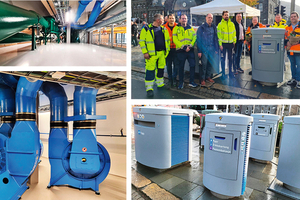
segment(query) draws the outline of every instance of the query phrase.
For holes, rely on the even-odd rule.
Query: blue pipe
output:
[[[57,83],[47,82],[45,82],[42,84],[41,91],[49,98],[50,102],[51,122],[54,121],[64,121],[64,118],[67,117],[67,97],[63,87],[61,86]]]
[[[36,113],[36,98],[37,92],[39,89],[42,83],[42,81],[38,80],[34,80],[29,78],[21,77],[19,80],[16,93],[16,113]]]
[[[0,115],[5,116],[9,116],[9,114],[4,114],[7,113],[15,113],[15,91],[10,87],[6,85],[0,84]]]
[[[1,82],[5,84],[14,89],[17,88],[18,81],[19,77],[17,76],[12,76],[14,75],[0,73],[0,76]]]
[[[86,115],[84,114],[91,115],[96,115],[96,97],[98,90],[93,88],[89,88],[78,86],[75,87],[74,98],[74,115]]]
[[[87,6],[92,0],[86,0],[84,1],[79,1],[79,3],[77,11],[75,18],[75,21],[76,23],[81,16],[83,12],[86,8]]]
[[[85,29],[90,27],[93,26],[96,20],[101,12],[102,8],[101,5],[104,0],[97,0],[92,11],[88,20],[84,25],[80,25],[72,24],[72,28],[79,29]]]
[[[25,77],[21,77],[18,82],[16,93],[16,122],[12,131],[11,136],[7,141],[6,151],[7,155],[6,162],[6,171],[0,175],[0,180],[4,180],[0,184],[0,195],[5,199],[19,199],[24,192],[28,189],[27,182],[28,179],[35,169],[39,160],[41,151],[39,131],[35,121],[36,103],[36,98],[37,92],[41,85],[42,81],[27,80]]]

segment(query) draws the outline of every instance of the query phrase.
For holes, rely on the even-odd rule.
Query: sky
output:
[[[295,3],[300,6],[300,1],[299,0],[295,0]],[[289,2],[290,4],[291,0],[280,0],[282,1]]]

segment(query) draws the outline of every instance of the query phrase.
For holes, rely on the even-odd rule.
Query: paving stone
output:
[[[151,183],[151,181],[145,177],[141,175],[137,172],[135,172],[137,171],[133,169],[131,170],[132,184],[137,188],[141,188]]]
[[[287,99],[279,96],[278,96],[265,93],[261,93],[258,98],[261,99]]]
[[[153,183],[147,186],[142,190],[150,199],[155,200],[163,200],[161,199],[168,200],[175,200],[180,199],[173,195],[169,192],[164,189],[160,188],[157,184]]]
[[[223,93],[219,91],[217,91],[213,94],[217,97],[214,98],[221,98],[223,95]]]
[[[185,196],[182,197],[183,200],[194,200],[201,196],[204,193],[205,189],[205,188],[201,186],[198,186],[196,187],[185,195]]]
[[[158,175],[151,178],[152,181],[158,184],[159,184],[175,176],[166,173],[162,173]]]
[[[241,89],[239,93],[240,94],[245,96],[254,98],[258,98],[258,97],[260,93],[260,92],[249,90],[245,89]]]
[[[267,189],[269,185],[268,183],[264,182],[261,180],[251,177],[247,177],[247,187],[263,192],[265,192]]]
[[[188,193],[196,187],[197,187],[197,185],[187,181],[184,181],[184,182],[176,186],[169,190],[172,194],[174,194],[179,197],[182,198]]]
[[[169,190],[176,186],[185,181],[185,180],[174,176],[174,177],[171,178],[159,184],[161,187],[167,190]]]
[[[223,94],[222,98],[229,99],[231,98],[231,95],[228,93],[223,93]]]

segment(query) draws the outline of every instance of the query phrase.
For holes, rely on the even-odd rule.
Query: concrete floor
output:
[[[1,48],[0,55],[0,65],[5,66],[71,66],[126,66],[126,52],[106,47],[89,44],[79,44],[75,43],[67,44],[66,43],[60,44],[53,43],[49,43],[46,45],[38,45],[36,50],[31,51],[31,46],[21,45],[19,49],[12,51],[6,52],[4,48],[10,49],[13,47],[6,47]]]
[[[202,200],[218,200],[218,198],[214,197],[211,193],[203,184],[203,163],[204,153],[199,148],[198,138],[193,138],[193,151],[192,160],[190,163],[182,165],[178,167],[161,172],[151,169],[136,162],[135,155],[134,140],[133,138],[132,151],[132,179],[134,182],[133,186],[140,192],[151,197],[152,194],[149,189],[151,186],[153,191],[158,189],[152,185],[158,185],[160,190],[162,190],[173,196],[169,199],[184,199],[195,200],[193,199]],[[290,198],[283,196],[267,190],[268,187],[276,176],[277,164],[278,159],[274,157],[273,163],[263,164],[255,162],[251,160],[249,162],[246,190],[243,196],[234,198],[234,200],[250,199],[251,200],[263,200],[267,199],[274,200],[289,200]],[[156,191],[156,195],[153,199],[162,199],[166,194],[159,196],[160,191]],[[140,200],[143,197],[139,197]]]
[[[44,200],[82,200],[86,199],[93,200],[97,200],[101,199],[106,200],[122,200],[126,199],[126,179],[122,177],[116,176],[109,174],[107,178],[103,182],[99,184],[100,195],[96,195],[94,191],[90,190],[82,190],[71,188],[67,186],[54,186],[49,189],[46,189],[50,179],[50,165],[48,159],[44,157],[41,157],[42,162],[39,165],[39,182],[36,184],[29,185],[30,188],[22,195],[22,200],[39,200],[43,199]]]

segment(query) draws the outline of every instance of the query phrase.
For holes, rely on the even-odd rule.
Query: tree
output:
[[[241,2],[252,7],[253,7],[258,4],[258,0],[240,0]]]

